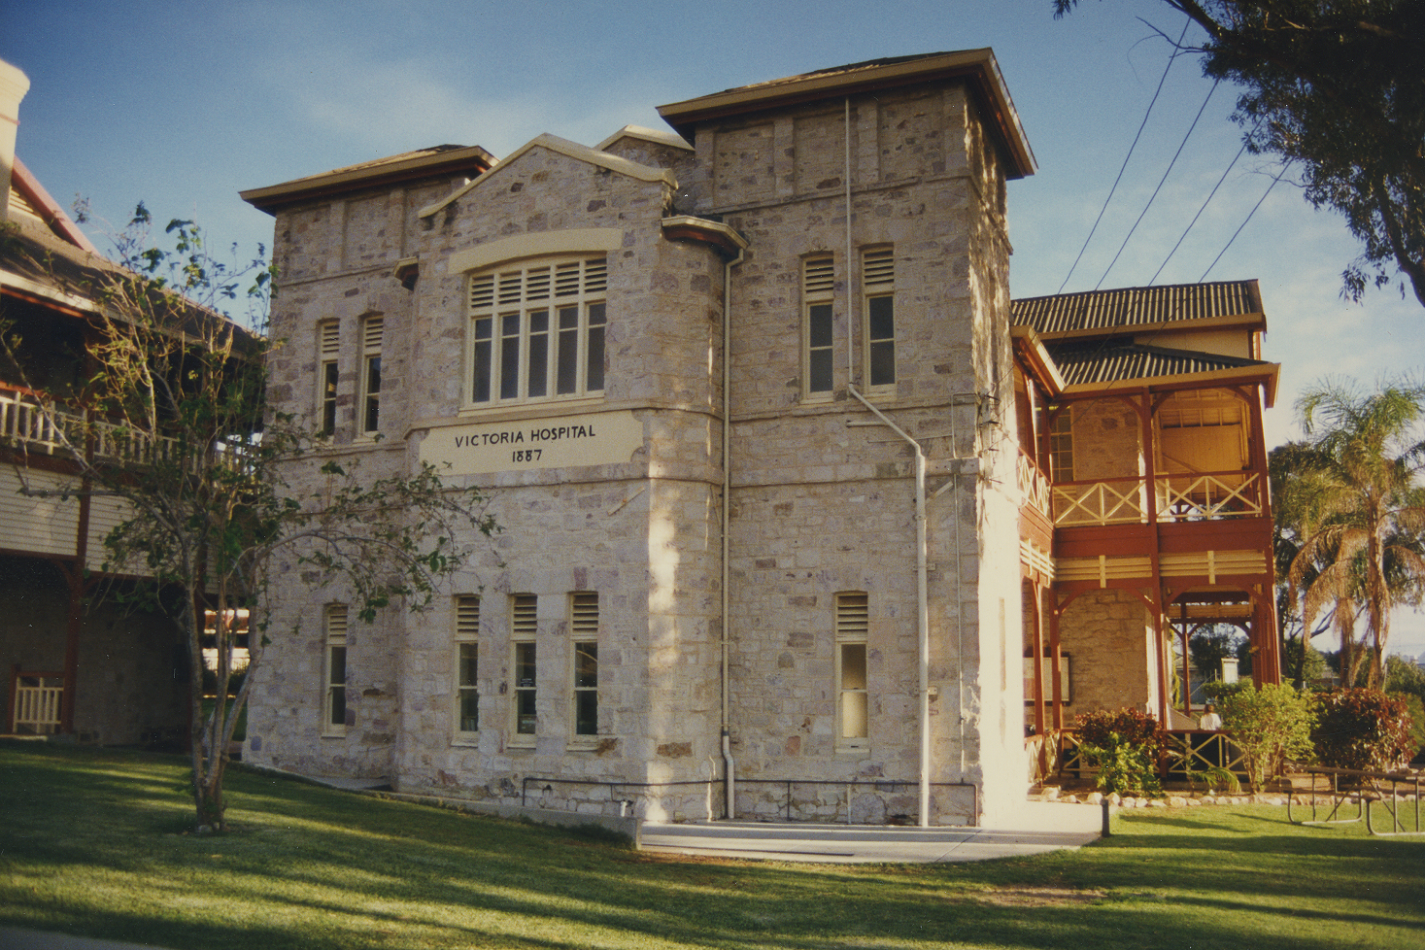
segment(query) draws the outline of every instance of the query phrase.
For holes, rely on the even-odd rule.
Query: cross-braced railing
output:
[[[1210,520],[1238,517],[1258,517],[1264,514],[1260,489],[1261,479],[1257,473],[1222,472],[1166,476],[1157,479],[1159,505],[1158,520],[1164,522]]]
[[[1133,478],[1086,482],[1070,482],[1053,485],[1053,504],[1054,522],[1055,526],[1100,525],[1144,522],[1145,518],[1143,478]]]
[[[1018,485],[1027,505],[1036,509],[1048,517],[1051,511],[1050,488],[1048,478],[1030,457],[1021,451],[1017,457],[1016,473]]]

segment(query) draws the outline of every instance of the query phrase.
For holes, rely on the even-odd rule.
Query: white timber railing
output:
[[[13,728],[16,734],[42,735],[58,733],[61,722],[61,708],[63,693],[63,677],[57,674],[19,674],[15,675]]]
[[[124,425],[116,424],[89,413],[62,407],[27,390],[0,384],[0,442],[21,446],[28,452],[52,455],[83,454],[87,435],[92,436],[94,458],[104,462],[137,465],[176,460],[180,451],[180,441],[171,437],[151,435]],[[245,447],[237,443],[220,442],[215,446],[223,465],[236,468],[250,464]]]

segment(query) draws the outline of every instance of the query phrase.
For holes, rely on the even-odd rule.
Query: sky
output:
[[[0,58],[21,68],[33,83],[20,108],[17,154],[63,207],[85,199],[92,218],[84,229],[102,250],[142,200],[156,219],[193,218],[223,247],[236,242],[244,260],[272,241],[272,219],[242,202],[237,192],[436,144],[478,145],[501,157],[545,131],[590,146],[627,124],[665,129],[655,107],[733,87],[869,59],[991,46],[1039,163],[1037,174],[1010,184],[1011,289],[1015,297],[1202,280],[1259,279],[1268,322],[1264,356],[1281,364],[1280,390],[1266,423],[1269,445],[1301,436],[1292,405],[1303,391],[1330,375],[1368,385],[1403,374],[1425,377],[1425,310],[1393,285],[1353,305],[1340,297],[1340,272],[1360,251],[1339,215],[1312,209],[1289,179],[1270,187],[1279,169],[1266,159],[1238,155],[1242,131],[1230,120],[1238,91],[1203,78],[1195,56],[1170,56],[1186,20],[1157,0],[1085,0],[1074,15],[1055,21],[1050,0],[720,0],[524,0],[496,3],[479,0],[0,0]],[[1392,652],[1425,654],[1425,613],[1402,613],[1393,620]],[[1220,179],[1220,187],[1176,252],[1169,254]],[[1141,135],[1116,189],[1113,185],[1141,127]]]

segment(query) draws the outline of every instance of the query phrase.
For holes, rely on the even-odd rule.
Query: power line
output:
[[[1161,190],[1186,145],[1221,80],[1215,80],[1199,110],[1164,172],[1162,177],[1139,215],[1125,237],[1123,242],[1094,289],[1099,289],[1128,244],[1132,236]]]
[[[1143,119],[1123,163],[1097,218],[1067,275],[1057,292],[1062,293],[1082,257],[1106,211],[1109,203],[1124,173],[1163,87],[1170,69],[1181,50],[1181,44],[1192,22],[1190,18],[1185,22],[1182,34],[1169,59],[1157,88],[1148,106]]]
[[[1283,167],[1281,173],[1275,176],[1272,182],[1224,247],[1211,264],[1199,279],[1199,283],[1203,281],[1216,265],[1262,204],[1275,186],[1285,175],[1288,166]]]
[[[1244,140],[1244,143],[1227,167],[1178,240],[1158,269],[1148,283],[1149,286],[1153,285],[1183,242],[1219,189],[1234,166],[1248,147]]]

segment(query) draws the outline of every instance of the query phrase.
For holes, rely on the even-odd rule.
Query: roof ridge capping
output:
[[[830,68],[739,87],[658,107],[659,114],[685,139],[692,142],[697,123],[815,100],[837,98],[942,78],[965,78],[977,99],[983,116],[1007,156],[1009,178],[1024,178],[1037,171],[1037,163],[992,49],[986,48],[915,55],[872,60]]]

